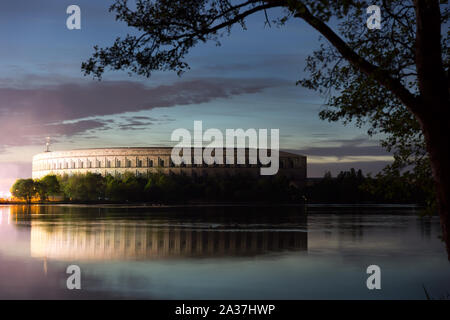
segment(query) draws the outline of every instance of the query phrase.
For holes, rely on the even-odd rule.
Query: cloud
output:
[[[157,121],[157,119],[153,117],[143,116],[134,116],[129,119],[136,120],[144,120]]]
[[[309,156],[320,157],[335,157],[339,159],[355,156],[360,157],[366,157],[370,156],[381,157],[391,156],[392,154],[388,152],[374,141],[364,138],[357,138],[353,139],[327,139],[321,142],[329,146],[319,146],[321,147],[312,146],[296,150],[290,150],[289,152],[297,153]]]
[[[312,147],[300,150],[299,151],[300,153],[312,156],[334,156],[338,158],[342,158],[348,156],[387,156],[392,155],[380,146],[373,145],[375,146],[352,146],[330,147]]]
[[[153,125],[153,121],[139,121],[131,119],[129,119],[126,123],[122,123],[118,124],[118,128],[122,130],[139,130],[146,127]]]
[[[89,131],[95,129],[102,128],[105,126],[105,122],[101,121],[93,120],[82,120],[76,122],[70,123],[48,124],[44,125],[43,130],[52,136],[56,135],[71,136]]]
[[[95,129],[99,130],[109,128],[107,122],[94,118],[99,117],[158,108],[207,103],[217,99],[224,99],[239,95],[257,93],[268,88],[283,85],[284,81],[265,79],[242,79],[200,78],[151,87],[138,82],[126,81],[110,81],[103,82],[91,81],[86,84],[68,83],[30,88],[16,88],[6,87],[0,88],[0,149],[10,146],[17,146],[33,144],[38,141],[42,142],[42,137],[49,135],[55,136],[71,136]],[[122,125],[122,129],[135,129],[145,124],[150,124],[151,119],[135,118],[130,122]],[[95,120],[85,120],[90,118]]]
[[[374,141],[364,137],[363,138],[345,139],[325,139],[321,140],[321,144],[327,144],[327,146],[316,147],[312,146],[300,149],[290,149],[285,151],[307,156],[308,177],[322,177],[326,171],[330,171],[333,175],[337,175],[340,171],[344,171],[353,168],[362,170],[364,174],[371,173],[377,173],[382,170],[385,166],[392,162],[392,154],[388,152]]]

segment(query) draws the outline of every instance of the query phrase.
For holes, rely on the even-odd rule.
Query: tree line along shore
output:
[[[93,173],[59,176],[49,175],[39,179],[18,179],[11,188],[13,198],[2,203],[20,202],[25,203],[50,203],[57,202],[72,203],[152,203],[165,204],[199,202],[233,203],[246,202],[287,203],[398,203],[412,203],[431,208],[432,186],[428,186],[401,178],[393,178],[364,176],[360,170],[352,169],[348,171],[342,171],[335,178],[328,171],[323,178],[299,186],[283,176],[264,176],[256,177],[246,174],[231,176],[215,177],[177,175],[168,175],[160,173],[154,173],[147,176],[139,176],[129,173],[119,176],[93,174]]]

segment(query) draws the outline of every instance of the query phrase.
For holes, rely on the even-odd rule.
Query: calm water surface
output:
[[[25,298],[35,299],[58,298],[64,299],[83,298],[202,299],[425,299],[423,285],[433,297],[440,298],[450,293],[450,267],[443,244],[439,239],[440,230],[438,218],[419,218],[415,208],[376,207],[372,208],[321,207],[271,207],[209,207],[167,208],[95,206],[0,206],[0,298],[7,299]],[[66,290],[66,267],[73,264],[80,265],[82,290]],[[373,264],[381,266],[381,290],[368,290],[366,286],[366,267]]]

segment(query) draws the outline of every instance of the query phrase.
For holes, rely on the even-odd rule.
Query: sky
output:
[[[172,131],[178,128],[193,130],[194,120],[203,120],[203,129],[217,128],[223,131],[228,128],[276,128],[280,130],[280,148],[308,156],[308,177],[321,177],[328,169],[334,174],[352,167],[361,168],[364,173],[376,173],[393,158],[379,146],[379,137],[369,138],[363,128],[320,120],[318,113],[324,108],[325,98],[312,91],[296,86],[296,81],[304,77],[305,58],[319,46],[319,34],[299,19],[293,20],[283,27],[267,26],[263,15],[258,14],[247,20],[247,31],[235,26],[230,36],[221,39],[221,47],[210,43],[197,45],[186,58],[192,69],[180,77],[171,72],[158,72],[147,78],[120,71],[107,72],[100,81],[84,76],[80,64],[91,56],[94,44],[103,47],[112,44],[115,38],[134,31],[123,23],[115,21],[113,13],[107,11],[113,0],[44,0],[34,1],[16,0],[0,2],[0,117],[0,192],[7,192],[16,178],[31,177],[31,161],[33,155],[43,151],[45,147],[45,137],[50,136],[52,141],[51,150],[67,150],[77,148],[130,146],[170,146],[176,144],[169,139]],[[81,30],[68,30],[66,26],[66,8],[74,3],[81,8]],[[279,10],[268,10],[269,18],[278,17]]]

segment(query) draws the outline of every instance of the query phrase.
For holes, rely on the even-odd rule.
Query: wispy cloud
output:
[[[388,157],[392,155],[380,146],[378,141],[374,141],[364,137],[365,138],[343,139],[326,139],[321,142],[325,146],[310,146],[305,148],[289,151],[302,154],[312,157],[333,157],[339,159],[347,157]]]
[[[321,143],[325,146],[311,146],[300,149],[291,149],[286,151],[304,155],[307,155],[308,169],[308,177],[321,177],[326,171],[330,171],[335,175],[343,170],[348,170],[351,168],[362,169],[364,173],[377,173],[393,160],[392,155],[380,146],[378,141],[371,140],[365,137],[359,137],[352,139],[324,139]]]
[[[140,83],[130,81],[98,82],[91,81],[86,84],[68,83],[57,85],[28,88],[14,88],[6,87],[0,88],[0,149],[10,146],[17,146],[33,144],[38,140],[47,135],[57,136],[71,136],[79,134],[95,129],[99,130],[108,126],[107,122],[95,118],[130,112],[135,112],[160,108],[207,103],[217,99],[224,99],[239,95],[257,93],[271,87],[283,85],[283,81],[266,79],[242,79],[200,78],[163,85],[150,87]],[[125,123],[118,123],[118,129],[135,129],[152,123],[151,119],[141,118],[130,119]]]

